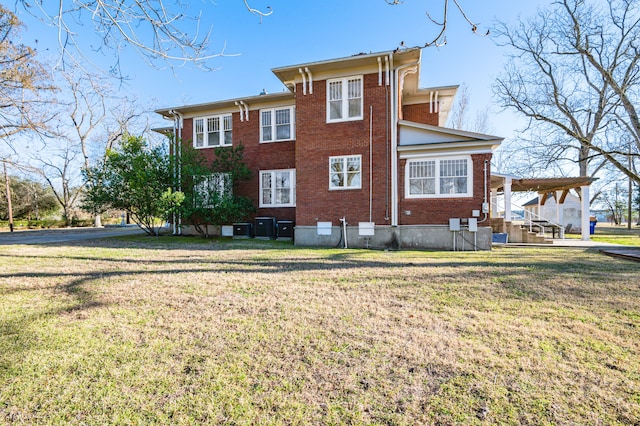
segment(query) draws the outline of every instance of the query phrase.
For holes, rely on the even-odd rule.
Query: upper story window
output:
[[[284,170],[269,170],[260,172],[260,207],[295,207],[295,169],[288,169]]]
[[[408,160],[406,165],[405,182],[405,193],[407,198],[452,197],[468,197],[472,196],[472,165],[470,157],[452,157],[448,158],[436,158]]]
[[[361,189],[361,173],[361,155],[356,155],[354,156],[337,156],[329,158],[329,190],[346,189]]]
[[[201,148],[227,146],[232,146],[232,114],[218,115],[206,117],[199,117],[194,119],[194,148]]]
[[[334,122],[355,120],[359,120],[363,119],[363,76],[355,76],[343,78],[327,80],[327,122]]]
[[[281,108],[265,109],[260,111],[260,125],[261,131],[260,138],[260,142],[269,142],[291,140],[295,139],[295,122],[294,107]]]

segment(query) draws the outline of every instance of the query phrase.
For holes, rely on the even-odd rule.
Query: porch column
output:
[[[589,186],[581,186],[581,199],[582,203],[581,208],[581,241],[590,241],[590,222],[589,218],[590,214],[589,200],[590,200],[589,190]]]
[[[564,203],[561,203],[562,197],[562,192],[564,191],[555,191],[556,209],[556,218],[557,222],[556,223],[562,226],[563,226],[564,214]]]
[[[491,191],[491,217],[499,217],[499,209],[498,194],[497,190],[493,189]]]
[[[511,195],[512,177],[505,177],[504,188],[505,210],[505,221],[510,222],[512,221]]]

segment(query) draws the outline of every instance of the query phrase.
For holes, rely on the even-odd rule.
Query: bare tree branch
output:
[[[62,0],[46,2],[39,1],[17,0],[25,9],[41,20],[44,24],[57,28],[62,65],[93,64],[83,43],[87,36],[97,35],[100,39],[99,51],[103,49],[116,53],[115,61],[110,71],[122,78],[119,50],[131,46],[150,66],[168,65],[172,67],[189,62],[208,69],[208,63],[211,59],[226,55],[224,48],[214,53],[211,49],[211,28],[202,28],[202,10],[192,8],[192,3],[184,0],[134,0],[126,2],[119,0]],[[271,7],[264,11],[251,7],[248,0],[243,1],[248,12],[259,17],[260,21],[272,13]]]

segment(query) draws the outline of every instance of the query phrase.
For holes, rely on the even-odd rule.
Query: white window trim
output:
[[[226,192],[228,195],[232,195],[232,188],[230,184],[230,177],[229,173],[213,173],[202,177],[202,179],[199,183],[195,185],[194,190],[201,194],[206,194],[203,198],[203,202],[202,207],[207,208],[212,208],[216,206],[207,199],[215,185],[215,191],[221,195]]]
[[[464,156],[428,156],[410,159],[406,161],[405,168],[405,198],[408,199],[458,198],[469,198],[473,197],[473,162],[471,156],[466,155]],[[440,166],[442,160],[467,160],[467,193],[449,194],[440,194]],[[436,194],[410,194],[410,164],[423,161],[435,161],[435,186]]]
[[[359,155],[352,155],[330,156],[329,159],[329,165],[328,163],[329,171],[329,190],[334,191],[355,190],[362,189],[363,172],[362,155],[358,154]],[[338,158],[343,159],[352,158],[350,157],[354,157],[359,159],[360,167],[360,172],[359,170],[360,175],[359,186],[339,187],[333,186],[331,178],[332,171],[331,166],[332,159]],[[346,168],[345,171],[346,174]]]
[[[231,113],[224,114],[204,116],[193,117],[193,147],[196,149],[202,149],[222,147],[227,147],[232,146],[232,143],[228,144],[224,144],[224,135],[225,131],[224,127],[225,117],[229,117],[231,120],[231,128],[227,130],[230,130],[233,136],[233,117]],[[218,117],[220,124],[221,128],[220,132],[221,144],[209,146],[207,143],[208,129],[206,129],[207,124],[209,119]],[[197,146],[197,121],[202,119],[203,125],[203,146]]]
[[[270,143],[277,142],[290,141],[295,140],[295,127],[296,122],[295,115],[295,106],[287,106],[285,107],[277,107],[265,109],[261,109],[259,112],[260,120],[260,127],[259,131],[260,135],[260,143]],[[263,127],[263,112],[269,111],[271,114],[271,130],[273,137],[277,136],[276,121],[276,111],[281,110],[290,110],[290,128],[290,137],[285,139],[280,139],[264,140],[262,131]]]
[[[259,170],[259,207],[262,208],[293,207],[297,206],[296,205],[296,169],[278,169],[274,170]],[[283,172],[289,172],[291,185],[290,192],[290,197],[291,203],[281,204],[276,203],[275,191],[272,196],[273,203],[268,204],[263,202],[263,182],[262,175],[265,173],[271,173],[271,183],[275,182],[275,174]],[[274,192],[275,188],[271,188]]]
[[[329,79],[326,82],[326,123],[332,123],[363,120],[364,114],[363,112],[364,108],[364,79],[363,75],[353,75],[348,77]],[[360,79],[360,112],[358,116],[352,117],[348,117],[348,79]],[[335,119],[330,119],[330,83],[339,81],[342,82],[342,107],[343,117]]]

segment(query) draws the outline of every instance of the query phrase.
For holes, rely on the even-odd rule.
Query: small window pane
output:
[[[262,141],[270,141],[272,140],[271,117],[271,111],[264,111],[261,113],[262,123]]]
[[[329,100],[332,101],[337,100],[341,100],[342,98],[342,84],[341,80],[336,82],[331,82],[329,85],[330,91],[329,96]]]
[[[224,130],[231,130],[232,128],[232,116],[230,115],[224,117]]]
[[[290,139],[290,126],[288,125],[280,125],[276,127],[277,140],[281,140]]]
[[[262,194],[262,204],[272,204],[272,192],[271,187],[272,189],[271,183],[272,181],[271,176],[272,176],[270,172],[266,172],[261,174]]]
[[[361,115],[361,100],[359,99],[349,99],[348,103],[349,111],[349,118],[358,117]]]
[[[208,140],[207,145],[210,146],[218,146],[220,143],[220,133],[218,132],[211,132],[209,133],[208,134]]]
[[[262,140],[265,141],[271,141],[272,139],[272,135],[271,126],[267,126],[269,127],[263,127],[262,130]]]
[[[329,103],[330,109],[330,119],[338,119],[342,118],[342,101],[332,101]]]

